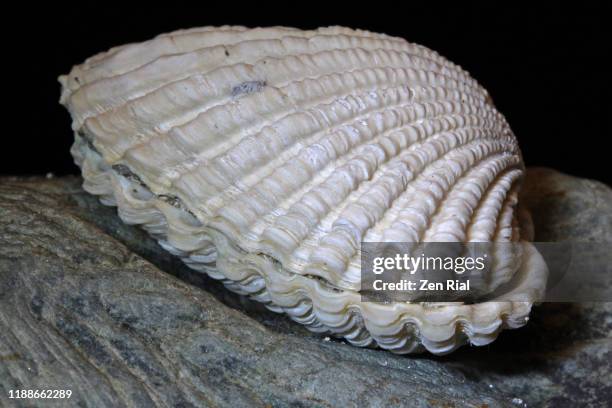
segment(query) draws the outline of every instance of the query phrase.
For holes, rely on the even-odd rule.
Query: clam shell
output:
[[[182,258],[189,266],[222,281],[230,290],[247,295],[313,330],[341,337],[356,346],[378,346],[400,354],[426,350],[441,355],[467,342],[480,346],[493,341],[501,329],[525,325],[532,303],[541,293],[546,281],[546,266],[537,251],[525,241],[499,262],[486,278],[489,293],[518,275],[513,300],[497,299],[481,303],[363,302],[360,295],[360,242],[365,241],[521,242],[521,227],[516,206],[523,165],[517,142],[505,119],[495,108],[487,92],[462,69],[425,47],[385,35],[339,27],[305,31],[282,27],[252,29],[226,26],[197,28],[165,34],[145,42],[117,47],[86,60],[60,79],[62,86],[61,102],[71,113],[76,140],[71,151],[84,176],[84,189],[117,208],[125,223],[141,225],[167,250]]]

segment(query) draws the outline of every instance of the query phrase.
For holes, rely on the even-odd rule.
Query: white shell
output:
[[[382,304],[362,302],[360,295],[360,241],[517,241],[521,239],[515,207],[523,166],[516,139],[484,89],[462,69],[424,47],[384,35],[338,27],[307,31],[285,28],[204,27],[165,34],[143,43],[126,45],[92,57],[59,79],[63,85],[61,101],[72,115],[76,139],[72,152],[83,173],[85,189],[117,208],[126,223],[143,225],[165,247],[192,267],[224,282],[231,290],[248,295],[316,331],[329,332],[359,346],[378,346],[401,354],[426,349],[441,355],[467,342],[480,346],[492,342],[503,327],[519,327],[527,321],[530,308],[546,282],[546,266],[531,244],[524,243],[522,253],[511,254],[489,277],[489,292],[517,274],[525,277],[514,291],[523,301],[496,301],[474,304],[400,303]]]

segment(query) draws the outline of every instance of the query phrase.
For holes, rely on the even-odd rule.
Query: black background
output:
[[[608,7],[582,4],[578,7],[500,8],[492,6],[444,6],[438,2],[430,6],[396,2],[391,5],[355,2],[346,7],[329,2],[324,6],[304,1],[282,9],[260,3],[248,7],[238,3],[199,3],[191,4],[167,3],[158,7],[148,5],[132,10],[103,3],[88,7],[83,4],[51,11],[37,9],[3,16],[5,64],[11,72],[5,75],[4,114],[3,155],[0,172],[6,174],[78,174],[68,150],[73,139],[68,113],[58,103],[60,88],[56,77],[93,54],[124,43],[146,40],[160,33],[193,26],[235,24],[251,26],[285,25],[306,28],[328,25],[345,25],[399,36],[433,49],[469,71],[490,93],[498,109],[505,115],[518,138],[527,165],[545,165],[575,175],[597,179],[612,184],[610,141],[610,40]]]

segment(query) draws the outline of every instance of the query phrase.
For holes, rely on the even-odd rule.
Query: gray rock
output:
[[[534,241],[550,241],[554,242],[570,240],[581,241],[601,241],[612,242],[612,189],[601,182],[569,176],[547,168],[529,168],[525,183],[522,187],[521,203],[526,205],[529,209],[533,218],[536,235]]]
[[[0,185],[0,406],[48,406],[44,400],[8,400],[9,389],[71,389],[72,398],[54,403],[58,405],[97,406],[398,406],[605,406],[611,399],[612,306],[608,304],[545,304],[533,310],[531,323],[523,329],[504,332],[494,344],[481,348],[464,348],[448,356],[396,356],[380,350],[360,349],[307,332],[299,325],[229,292],[216,282],[190,270],[165,252],[141,230],[122,224],[113,208],[104,207],[80,188],[80,179],[1,179]],[[577,179],[544,169],[530,170],[523,199],[533,210],[538,240],[590,239],[609,240],[612,232],[612,190],[599,183]]]

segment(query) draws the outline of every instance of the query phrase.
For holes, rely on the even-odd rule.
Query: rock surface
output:
[[[396,356],[380,350],[360,349],[306,332],[301,326],[228,292],[221,285],[192,271],[164,251],[141,230],[122,224],[113,208],[106,208],[80,189],[80,178],[43,179],[0,179],[0,406],[48,406],[49,400],[8,400],[9,389],[71,389],[72,398],[50,402],[57,406],[385,406],[389,405],[426,406],[606,406],[612,399],[612,303],[572,304],[545,304],[534,309],[530,324],[519,330],[503,332],[495,343],[483,348],[464,348],[448,356]],[[574,178],[546,169],[529,170],[522,201],[532,210],[538,241],[595,240],[612,242],[612,190],[601,183]]]

